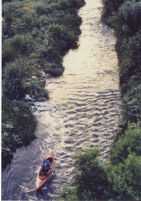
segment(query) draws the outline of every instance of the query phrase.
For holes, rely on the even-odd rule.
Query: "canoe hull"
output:
[[[36,190],[38,190],[42,187],[43,187],[44,184],[48,181],[49,181],[53,173],[55,162],[55,155],[53,151],[52,151],[49,156],[50,157],[47,157],[52,159],[51,166],[51,168],[47,176],[45,178],[44,176],[42,177],[40,176],[40,172],[42,168],[40,166],[40,168],[37,174],[36,181]]]

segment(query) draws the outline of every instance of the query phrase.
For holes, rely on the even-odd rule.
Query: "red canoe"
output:
[[[37,174],[36,181],[36,190],[39,190],[48,180],[49,182],[49,178],[50,179],[52,175],[54,170],[55,160],[55,155],[53,151],[52,151],[49,156],[48,159],[49,159],[51,164],[51,168],[46,176],[42,175],[41,174],[41,169],[43,168],[40,168]]]

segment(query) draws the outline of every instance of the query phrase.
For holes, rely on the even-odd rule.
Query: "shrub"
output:
[[[2,50],[2,60],[3,66],[7,63],[5,62],[9,62],[13,60],[17,55],[17,54],[14,50],[14,49],[11,45],[10,41],[8,40],[4,42],[3,41]]]
[[[132,122],[137,123],[139,121],[141,121],[141,89],[140,78],[140,74],[137,75],[139,76],[132,76],[127,84],[123,84],[121,90],[122,88],[122,94],[124,94],[123,100],[124,102],[124,107],[126,111],[124,115],[124,117]]]
[[[102,165],[97,158],[98,154],[99,156],[99,151],[96,149],[92,149],[94,150],[86,150],[85,153],[80,153],[75,157],[76,161],[76,167],[78,172],[75,176],[74,178],[74,182],[76,186],[76,192],[79,198],[79,200],[89,200],[100,199],[104,199],[106,198],[106,194],[105,193],[109,185],[106,178],[105,169]]]
[[[128,176],[129,176],[126,171],[125,166],[121,163],[120,163],[116,165],[108,164],[108,166],[106,168],[107,181],[109,184],[109,190],[107,191],[107,195],[114,200],[133,200],[133,196],[132,187],[129,186],[127,182]]]
[[[131,189],[132,187],[132,192],[133,196],[131,196],[137,200],[140,200],[141,198],[141,190],[140,192],[141,186],[141,156],[138,156],[134,153],[133,153],[129,155],[128,158],[125,163],[126,167],[126,176],[128,187],[129,185]]]
[[[127,156],[129,157],[124,161],[124,165],[123,163],[119,163],[116,165],[109,164],[106,169],[106,171],[107,179],[110,185],[110,191],[108,192],[107,193],[111,196],[109,197],[118,200],[140,200],[140,196],[141,181],[140,183],[141,175],[141,157],[135,155],[137,154],[133,153]]]
[[[30,51],[31,50],[33,49],[33,43],[31,41],[32,38],[29,37],[24,35],[18,35],[18,34],[13,37],[4,41],[3,44],[2,58],[3,64],[4,65],[9,62],[15,60],[13,59],[17,58],[21,53],[23,57],[23,54],[26,54],[27,55]]]
[[[27,93],[31,95],[32,97],[36,98],[43,97],[47,98],[48,97],[48,93],[45,89],[44,91],[45,83],[45,81],[44,81],[40,72],[36,68],[36,66],[34,67],[32,62],[27,61],[20,59],[19,60],[15,60],[14,62],[7,64],[4,70],[4,73],[3,78],[4,76],[3,83],[3,93],[7,98],[12,99],[10,100],[24,98]]]
[[[31,34],[33,38],[37,37],[39,33],[37,28],[34,28],[31,33]]]
[[[24,63],[20,60],[15,60],[17,61],[7,64],[4,70],[3,90],[3,94],[7,97],[12,100],[13,99],[18,99],[24,97],[26,93],[25,86],[24,74],[27,69]]]
[[[25,51],[27,44],[24,36],[20,35],[15,35],[14,37],[10,39],[11,45],[13,47],[15,51],[19,50],[23,52]]]
[[[111,160],[112,164],[116,164],[120,162],[124,163],[125,159],[127,159],[128,155],[132,153],[133,152],[137,154],[138,156],[141,155],[141,128],[138,126],[134,128],[131,127],[131,125],[129,125],[127,130],[123,136],[121,135],[118,140],[114,145],[111,154]]]
[[[40,62],[40,63],[44,62],[42,61],[45,60],[45,63],[43,63],[45,66],[46,62],[46,61],[51,62],[60,63],[62,60],[62,58],[59,52],[60,51],[56,51],[58,50],[56,49],[52,46],[51,45],[49,46],[48,44],[44,46],[40,52],[40,56],[39,57],[41,61]]]
[[[3,160],[2,165],[5,166],[9,161],[12,157],[12,152],[16,150],[16,148],[24,144],[29,144],[31,140],[33,140],[35,137],[34,133],[36,125],[36,121],[34,117],[28,107],[21,103],[14,101],[16,102],[11,102],[11,101],[4,97],[3,96],[2,107],[2,162]]]
[[[35,8],[38,15],[44,15],[45,14],[46,15],[50,13],[52,11],[50,10],[49,10],[48,6],[44,4],[40,4],[42,5],[37,5]]]
[[[84,1],[85,0],[60,0],[58,1],[52,2],[46,5],[38,5],[36,6],[36,10],[39,15],[42,15],[47,14],[45,15],[52,13],[57,10],[59,12],[61,10],[74,9],[78,9],[85,4]]]
[[[78,9],[84,5],[85,4],[84,0],[62,0],[61,2],[60,0],[60,5],[61,9],[65,9],[70,8],[68,9],[74,8]]]
[[[61,51],[61,55],[64,55],[69,49],[73,49],[77,47],[77,42],[76,44],[77,39],[72,32],[68,32],[64,26],[63,25],[55,24],[51,24],[50,26],[49,24],[47,31],[47,35],[51,44],[52,45],[56,48],[57,48],[60,53]]]
[[[26,91],[29,95],[30,94],[31,97],[36,98],[48,98],[48,91],[44,89],[45,83],[44,79],[43,81],[36,79],[38,80],[34,79],[36,80],[30,80],[29,84],[26,89]]]
[[[130,154],[124,162],[125,163],[118,163],[116,166],[110,163],[106,164],[100,164],[97,158],[99,152],[95,149],[91,150],[87,150],[83,153],[78,154],[76,157],[76,165],[77,171],[73,181],[74,182],[73,187],[65,188],[64,189],[60,196],[60,201],[65,200],[63,201],[70,200],[108,200],[140,200],[141,176],[141,157],[136,155],[135,153]]]
[[[62,74],[64,70],[63,66],[61,64],[51,63],[47,63],[44,65],[44,69],[45,73],[48,73],[52,75],[53,76],[58,76],[62,75]]]
[[[112,16],[113,12],[117,11],[120,6],[124,1],[125,0],[116,0],[118,1],[112,0],[103,0],[103,4],[104,6],[103,11],[102,18],[105,22],[106,18],[107,18],[111,16]]]
[[[127,83],[130,78],[134,75],[138,76],[141,72],[141,66],[140,68],[141,61],[141,57],[140,53],[141,49],[141,30],[131,37],[127,38],[119,38],[119,41],[117,42],[116,49],[118,53],[119,60],[119,64],[120,80],[121,84],[126,83]]]
[[[121,17],[121,18],[123,24],[128,25],[133,34],[137,32],[141,27],[141,2],[138,2],[126,1],[121,7],[119,10],[119,14]]]
[[[21,20],[22,18],[22,24],[23,22],[26,29],[26,31],[29,30],[31,30],[35,24],[34,19],[34,17],[32,13],[31,12],[27,12],[29,13],[24,13],[26,14],[22,15]]]

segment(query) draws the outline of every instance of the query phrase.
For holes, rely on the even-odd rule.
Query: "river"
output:
[[[2,172],[2,200],[54,200],[56,199],[61,188],[66,184],[70,184],[70,180],[75,170],[73,157],[76,152],[84,149],[87,147],[99,147],[100,151],[100,160],[106,162],[109,157],[109,152],[118,128],[118,124],[121,117],[120,112],[120,102],[119,81],[117,60],[117,56],[115,50],[115,46],[116,40],[112,30],[100,22],[101,18],[102,4],[99,0],[86,0],[86,5],[80,9],[79,14],[82,18],[82,22],[81,29],[82,33],[79,40],[79,48],[76,50],[70,50],[68,54],[64,57],[64,62],[63,62],[65,69],[64,75],[59,78],[49,78],[46,82],[46,87],[50,93],[50,97],[49,101],[38,102],[34,103],[33,107],[38,123],[36,134],[37,138],[28,146],[17,149],[11,164]],[[48,154],[51,150],[55,150],[56,160],[56,166],[55,164],[56,175],[52,179],[50,183],[43,188],[42,193],[37,196],[35,192],[28,192],[35,188],[35,183],[36,171],[41,162],[43,154]]]

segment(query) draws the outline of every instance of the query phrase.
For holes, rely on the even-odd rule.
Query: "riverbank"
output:
[[[116,48],[119,64],[119,70],[120,86],[123,105],[123,117],[118,134],[111,150],[110,160],[108,164],[104,164],[99,161],[99,151],[96,149],[87,150],[82,153],[78,153],[75,158],[76,162],[76,168],[78,172],[74,175],[72,188],[65,188],[60,197],[60,200],[126,200],[140,200],[141,196],[140,192],[141,186],[141,113],[141,84],[140,80],[141,72],[141,54],[140,56],[141,48],[141,8],[141,3],[137,1],[125,1],[103,0],[103,12],[102,21],[112,28],[114,29],[117,40]]]
[[[74,49],[78,46],[77,42],[80,31],[79,27],[81,23],[81,19],[77,14],[77,10],[84,5],[84,0],[72,0],[71,2],[68,0],[51,1],[47,0],[38,2],[34,1],[20,1],[3,1],[3,56],[2,62],[3,66],[3,87],[2,116],[2,162],[3,166],[10,162],[14,151],[19,147],[23,145],[29,144],[31,140],[35,139],[34,132],[36,128],[36,121],[29,107],[22,101],[28,94],[32,99],[37,100],[41,98],[46,99],[48,98],[48,92],[44,89],[46,81],[45,73],[54,76],[59,76],[63,74],[64,68],[62,64],[63,57],[67,53],[69,49]]]

